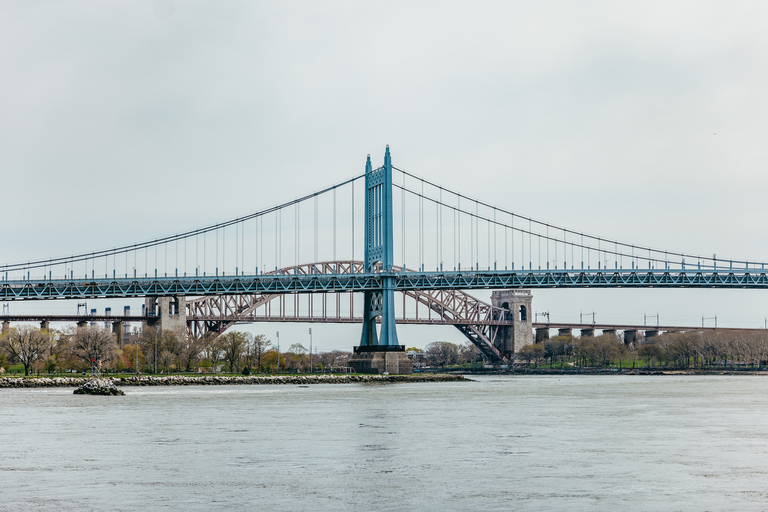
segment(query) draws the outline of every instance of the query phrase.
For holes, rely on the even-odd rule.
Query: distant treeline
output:
[[[119,347],[116,334],[99,326],[47,330],[21,324],[0,335],[0,373],[5,373],[15,367],[22,367],[25,375],[32,373],[60,374],[69,371],[90,371],[92,367],[104,373],[133,372],[152,373],[156,367],[159,373],[189,373],[222,371],[244,373],[306,372],[310,370],[310,364],[315,371],[344,367],[351,354],[342,350],[312,354],[301,344],[293,344],[279,353],[266,336],[234,331],[219,336],[211,335],[200,337],[189,336],[185,333],[167,330],[157,333],[153,330],[144,331],[131,343]]]
[[[558,336],[537,344],[523,346],[517,354],[517,360],[535,366],[542,362],[552,365],[593,366],[601,367],[624,365],[651,367],[699,368],[708,367],[748,366],[757,368],[768,364],[768,331],[709,331],[705,332],[670,332],[649,338],[642,342],[626,344],[613,333],[595,337],[584,336],[577,338],[569,336]]]

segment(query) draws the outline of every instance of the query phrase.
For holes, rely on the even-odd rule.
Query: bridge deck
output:
[[[35,300],[61,298],[83,299],[88,298],[163,296],[174,295],[201,296],[205,295],[359,292],[382,289],[382,276],[395,276],[395,290],[432,290],[577,288],[740,288],[768,289],[768,276],[765,269],[727,270],[716,272],[691,269],[611,270],[579,269],[567,271],[533,270],[523,271],[492,270],[472,271],[361,273],[270,275],[136,278],[104,278],[76,280],[0,281],[0,300]]]

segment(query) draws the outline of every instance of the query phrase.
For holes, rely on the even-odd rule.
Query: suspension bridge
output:
[[[264,319],[291,321],[362,322],[359,353],[402,352],[396,333],[396,323],[439,323],[457,326],[490,359],[497,362],[514,356],[514,332],[531,326],[520,324],[531,301],[513,290],[552,288],[712,288],[767,289],[765,262],[700,256],[607,239],[531,218],[459,193],[394,166],[387,146],[383,165],[374,169],[368,156],[364,173],[308,195],[242,217],[150,241],[103,250],[0,266],[0,297],[1,301],[146,297],[146,318],[156,318],[163,328],[185,326],[194,334],[220,333],[236,323]],[[491,304],[482,303],[465,292],[477,289],[497,290]]]

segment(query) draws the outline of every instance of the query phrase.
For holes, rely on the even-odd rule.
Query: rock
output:
[[[91,379],[81,386],[74,390],[74,394],[83,394],[98,395],[111,396],[126,395],[123,391],[117,388],[111,380],[101,379]]]

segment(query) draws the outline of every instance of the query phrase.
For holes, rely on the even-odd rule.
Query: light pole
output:
[[[157,342],[158,328],[159,327],[155,326],[155,337],[154,358],[154,374],[157,374]]]
[[[138,334],[139,333],[135,332],[136,337],[135,350],[136,354],[135,355],[135,362],[136,360],[135,367],[135,373],[137,378],[138,378],[139,372],[138,359],[139,361],[138,354]]]
[[[279,373],[280,367],[280,344],[279,331],[276,332],[277,342],[277,370]]]
[[[312,349],[312,328],[309,328],[310,344],[310,373],[314,372],[313,371]]]

